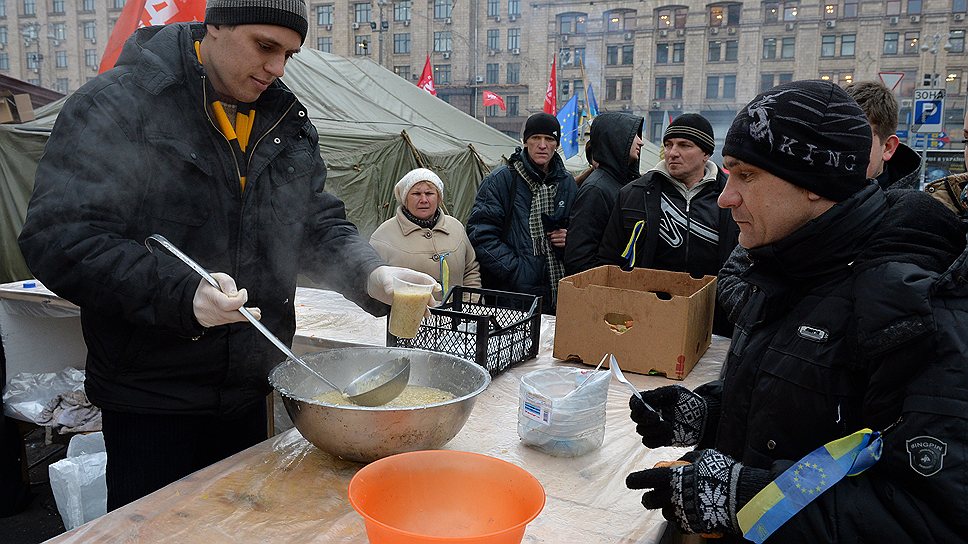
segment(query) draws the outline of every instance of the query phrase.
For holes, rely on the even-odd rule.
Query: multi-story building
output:
[[[939,87],[947,90],[946,117],[948,127],[959,133],[963,117],[968,67],[965,39],[968,0],[773,0],[708,2],[695,0],[610,0],[606,1],[538,0],[308,0],[310,25],[306,46],[349,57],[369,58],[415,83],[429,55],[439,98],[511,134],[517,134],[526,116],[542,108],[552,61],[556,56],[559,107],[576,94],[583,103],[588,84],[592,85],[601,109],[629,111],[646,117],[646,137],[658,139],[664,119],[684,111],[698,111],[710,118],[720,139],[738,108],[764,89],[789,80],[822,78],[845,84],[851,81],[876,80],[882,71],[904,74],[896,89],[902,105],[902,129],[906,124],[916,87]],[[0,0],[0,73],[63,92],[72,91],[96,74],[103,47],[126,0]],[[481,91],[487,89],[503,95],[508,111],[481,107]]]

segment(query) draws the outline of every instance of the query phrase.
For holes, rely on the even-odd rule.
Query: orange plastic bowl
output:
[[[519,544],[523,538],[526,525],[540,513],[545,503],[545,492],[540,482],[526,470],[505,461],[476,453],[447,450],[428,450],[398,454],[378,460],[362,468],[351,480],[348,491],[350,503],[364,519],[368,537],[372,544],[431,544],[450,543],[473,544]]]

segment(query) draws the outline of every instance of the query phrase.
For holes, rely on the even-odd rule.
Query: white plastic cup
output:
[[[418,332],[419,326],[425,313],[435,284],[416,284],[393,277],[393,302],[391,306],[389,321],[389,332],[399,338],[414,338]]]

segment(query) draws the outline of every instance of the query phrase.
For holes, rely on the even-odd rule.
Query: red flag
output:
[[[557,93],[556,91],[557,87],[556,82],[556,57],[553,57],[553,60],[549,82],[546,93],[543,111],[552,115],[557,115],[557,110],[556,97]]]
[[[428,53],[424,67],[420,78],[417,84],[417,87],[427,91],[433,96],[437,95],[434,84],[431,61]]]
[[[177,22],[200,21],[204,20],[205,0],[129,0],[125,5],[116,22],[102,57],[99,72],[103,72],[113,68],[128,37],[137,29],[144,26],[161,25]]]
[[[506,106],[503,98],[499,95],[493,92],[488,90],[483,90],[483,106],[491,106],[495,105],[499,106],[502,111],[506,111]]]

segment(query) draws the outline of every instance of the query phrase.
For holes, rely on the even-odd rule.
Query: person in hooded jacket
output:
[[[632,114],[610,112],[598,115],[592,122],[590,139],[592,154],[596,163],[595,170],[581,183],[570,216],[570,233],[565,249],[565,275],[572,275],[598,266],[598,253],[604,229],[621,188],[639,176],[639,157],[642,144],[641,134],[643,118]]]
[[[562,158],[556,151],[560,142],[561,127],[556,117],[543,112],[531,115],[524,124],[522,139],[525,145],[517,148],[504,165],[500,166],[483,179],[467,222],[467,234],[474,248],[481,270],[483,288],[523,293],[542,297],[542,313],[555,314],[558,282],[564,275],[563,254],[569,230],[568,220],[577,189],[574,178],[565,168]]]
[[[680,532],[721,534],[724,544],[749,539],[787,544],[825,542],[963,542],[968,531],[968,454],[968,337],[968,256],[965,225],[933,198],[919,191],[884,191],[866,177],[872,136],[863,111],[839,86],[825,81],[799,81],[775,87],[755,97],[733,120],[722,154],[730,174],[719,204],[730,209],[741,230],[739,240],[751,262],[742,275],[752,289],[737,315],[736,330],[719,380],[690,391],[676,385],[643,392],[643,399],[662,416],[662,420],[637,398],[630,398],[632,417],[646,447],[695,446],[680,466],[652,468],[630,474],[626,482],[631,489],[644,489],[643,506],[659,510]]]
[[[392,299],[393,277],[433,284],[426,274],[386,265],[346,218],[343,203],[323,190],[327,170],[319,153],[317,133],[304,107],[280,80],[288,59],[301,48],[308,28],[307,9],[302,0],[208,0],[204,22],[140,28],[127,42],[115,67],[89,81],[69,97],[57,119],[37,170],[35,185],[19,243],[30,270],[52,291],[78,305],[87,349],[85,391],[101,412],[107,457],[107,506],[110,511],[267,438],[268,372],[285,357],[237,311],[247,303],[266,328],[288,344],[295,333],[294,296],[299,271],[341,293],[374,314],[383,315]],[[179,259],[145,239],[159,233],[212,273],[221,288],[213,287]]]
[[[726,183],[726,176],[710,158],[715,148],[714,132],[708,120],[698,114],[686,113],[674,119],[663,134],[664,159],[640,178],[622,188],[607,220],[598,252],[599,263],[617,265],[627,269],[640,267],[691,273],[694,277],[716,275],[737,244],[738,230],[728,211],[719,207],[717,201]],[[733,333],[725,312],[718,304],[714,314],[713,333],[728,337]]]

